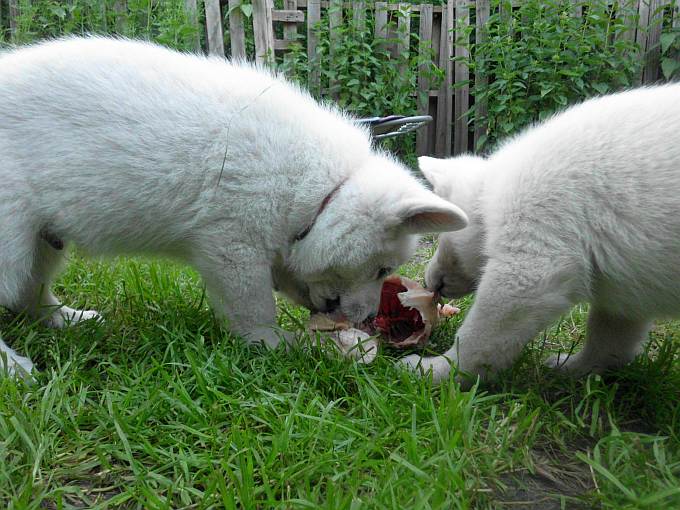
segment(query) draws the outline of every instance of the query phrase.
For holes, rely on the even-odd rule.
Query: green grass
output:
[[[199,279],[191,270],[169,263],[122,259],[107,262],[87,261],[75,255],[56,288],[67,304],[100,309],[107,322],[84,324],[62,331],[49,330],[5,313],[0,316],[0,327],[9,344],[32,357],[41,371],[36,385],[0,379],[0,508],[7,508],[482,508],[680,508],[680,406],[679,323],[661,323],[653,334],[648,355],[619,373],[577,381],[561,378],[540,366],[548,351],[581,340],[585,308],[579,307],[528,347],[523,357],[500,382],[464,392],[452,381],[438,387],[394,368],[392,350],[367,367],[328,356],[315,348],[298,348],[289,353],[250,348],[221,330],[208,309]],[[456,318],[438,329],[431,348],[445,350],[462,318]],[[283,326],[291,328],[306,312],[282,303],[288,313],[280,313]],[[403,268],[405,275],[422,275],[422,259]]]

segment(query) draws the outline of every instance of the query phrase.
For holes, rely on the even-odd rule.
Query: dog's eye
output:
[[[384,267],[379,270],[377,274],[376,279],[380,279],[384,278],[393,272],[393,268],[389,267]]]

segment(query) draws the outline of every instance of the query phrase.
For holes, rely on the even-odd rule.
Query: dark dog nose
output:
[[[333,312],[339,308],[340,304],[340,297],[336,297],[335,299],[326,299],[325,302],[325,312],[329,313]]]
[[[425,279],[425,287],[429,290],[436,292],[434,293],[440,294],[443,287],[444,287],[444,283],[443,279],[436,280],[434,281],[429,281],[426,277]]]

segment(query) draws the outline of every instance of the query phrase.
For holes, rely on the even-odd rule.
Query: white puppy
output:
[[[308,94],[284,80],[246,64],[177,53],[152,44],[100,38],[72,38],[20,49],[0,55],[0,304],[55,326],[99,316],[95,311],[78,311],[62,305],[48,289],[69,242],[92,254],[149,253],[178,258],[201,271],[218,315],[229,318],[231,329],[253,341],[276,345],[274,288],[279,288],[304,305],[320,310],[338,308],[353,321],[361,321],[377,309],[382,279],[411,255],[418,233],[454,230],[466,225],[465,213],[421,186],[398,162],[371,147],[370,135],[336,110],[318,105]],[[29,371],[32,365],[0,341],[10,372],[19,364]]]
[[[524,345],[577,302],[591,303],[585,345],[578,354],[553,358],[548,363],[579,374],[625,365],[640,352],[653,319],[680,313],[680,84],[634,90],[594,99],[572,108],[508,141],[487,159],[467,156],[446,160],[420,158],[420,167],[437,193],[462,207],[469,215],[471,226],[459,232],[440,236],[440,245],[426,272],[426,285],[454,298],[476,290],[475,302],[458,332],[454,346],[442,356],[430,358],[410,356],[403,360],[407,365],[433,371],[435,381],[448,377],[451,363],[463,372],[481,376],[508,367],[518,356]]]

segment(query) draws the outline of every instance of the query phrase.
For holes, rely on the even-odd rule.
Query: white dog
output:
[[[577,355],[551,358],[549,364],[580,374],[625,365],[640,352],[654,318],[676,315],[680,310],[680,84],[634,90],[590,100],[564,112],[509,141],[487,159],[467,156],[446,160],[420,158],[420,167],[437,193],[463,208],[469,215],[471,225],[459,232],[440,236],[440,245],[426,272],[426,284],[446,296],[458,297],[476,289],[475,301],[458,333],[453,347],[442,356],[430,358],[410,356],[402,361],[409,366],[433,371],[435,381],[448,377],[451,363],[464,373],[483,376],[511,365],[525,344],[578,301],[591,303],[585,345]]]
[[[462,211],[429,191],[392,158],[371,148],[370,136],[341,113],[316,103],[309,95],[284,80],[245,64],[178,53],[151,44],[100,38],[72,38],[28,47],[0,55],[0,305],[41,318],[51,327],[99,316],[96,312],[74,310],[61,304],[48,289],[69,242],[92,254],[149,253],[177,258],[196,267],[203,276],[218,315],[228,318],[232,329],[250,340],[276,346],[274,287],[306,306],[324,311],[338,307],[352,321],[361,321],[377,309],[382,279],[411,255],[418,233],[447,231],[464,227],[468,220]],[[31,364],[0,341],[10,373],[18,364],[30,372]]]

